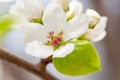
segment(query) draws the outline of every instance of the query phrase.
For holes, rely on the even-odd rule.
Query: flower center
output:
[[[49,35],[47,36],[48,40],[46,44],[55,48],[57,48],[61,45],[63,41],[63,36],[62,38],[63,34],[63,31],[62,31],[56,35],[55,36],[55,32],[53,31],[49,32]]]

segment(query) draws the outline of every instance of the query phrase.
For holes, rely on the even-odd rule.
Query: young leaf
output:
[[[78,40],[80,41],[75,41],[74,44],[75,44],[75,48],[74,51],[65,57],[63,58],[55,58],[53,59],[53,63],[56,69],[61,73],[66,75],[75,76],[83,75],[88,74],[101,70],[100,62],[99,59],[98,55],[96,51],[90,42],[89,42],[85,40]]]
[[[12,17],[13,16],[7,15],[0,17],[0,42],[2,38],[10,29],[10,26],[13,24],[14,20]]]

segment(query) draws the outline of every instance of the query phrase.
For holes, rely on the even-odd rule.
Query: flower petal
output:
[[[62,6],[56,3],[52,3],[48,5],[44,12],[43,17],[43,22],[46,27],[50,30],[52,30],[56,32],[61,32],[62,29],[64,29],[62,28],[66,26],[66,15],[62,7],[60,7]]]
[[[81,2],[74,0],[70,3],[69,7],[69,11],[67,12],[67,16],[69,16],[74,15],[72,16],[78,15],[82,12],[83,8],[83,6]]]
[[[44,44],[37,41],[33,41],[33,42],[27,44],[26,47],[25,52],[30,55],[33,56],[41,58],[46,58],[50,56],[50,54],[51,56],[53,52],[53,48],[49,46],[44,45]]]
[[[87,32],[89,25],[88,27],[89,23],[89,19],[87,15],[81,14],[76,16],[74,18],[68,22],[68,26],[66,28],[65,26],[64,33],[64,39],[67,40],[72,39],[78,37],[82,35],[86,32]]]
[[[97,42],[103,39],[104,39],[104,38],[106,35],[106,31],[103,31],[100,35],[95,38],[94,37],[92,41],[94,42]]]
[[[36,19],[40,19],[42,14],[43,7],[42,6],[42,0],[21,0],[22,4],[23,2],[24,7],[25,8],[23,8],[26,13],[26,17],[27,16],[30,18]]]
[[[99,19],[100,17],[99,12],[98,14],[95,10],[91,9],[87,9],[86,14],[87,15],[91,18],[95,18]]]
[[[22,9],[22,8],[17,5],[13,5],[10,10],[9,13],[10,15],[14,16],[15,19],[16,17],[16,23],[11,27],[13,28],[17,28],[17,29],[21,28],[22,25],[29,22],[28,17],[25,16],[27,15],[25,15],[23,10]]]
[[[53,57],[65,57],[73,51],[75,46],[74,45],[73,43],[69,43],[64,46],[62,46],[53,53]]]
[[[53,1],[58,3],[61,4],[65,11],[67,11],[69,7],[69,0],[53,0]]]
[[[106,35],[106,31],[105,30],[100,32],[89,29],[85,36],[85,38],[93,42],[96,42],[102,40]]]
[[[23,25],[22,29],[24,37],[26,42],[30,42],[36,40],[40,41],[41,42],[47,42],[47,34],[48,36],[46,28],[40,24],[36,23],[29,23],[24,25]]]
[[[105,30],[108,18],[106,17],[101,17],[100,22],[95,26],[94,30],[101,31]]]

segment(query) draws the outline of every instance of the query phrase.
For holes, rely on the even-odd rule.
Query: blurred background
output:
[[[93,74],[82,76],[74,77],[66,76],[61,74],[56,71],[52,64],[48,65],[47,70],[48,68],[48,71],[60,80],[120,80],[120,0],[79,0],[83,3],[84,7],[84,12],[87,8],[91,8],[94,9],[99,12],[102,16],[106,16],[110,19],[108,19],[107,31],[107,35],[105,39],[97,43],[93,43],[98,51],[101,59],[101,62],[103,70],[99,72]],[[39,62],[39,59],[36,58],[28,55],[24,53],[24,49],[25,45],[22,35],[21,31],[19,30],[13,30],[10,32],[5,37],[5,39],[3,43],[3,47],[9,50],[19,57],[32,63],[35,64]],[[5,61],[0,60],[0,80],[36,80],[40,80],[38,77],[16,66],[12,64]],[[14,2],[4,3],[0,3],[0,15],[1,15],[7,12],[12,4],[16,3],[13,1]],[[44,0],[44,4],[50,3],[49,2],[50,0]]]

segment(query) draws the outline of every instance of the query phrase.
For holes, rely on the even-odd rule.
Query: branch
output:
[[[52,61],[51,58],[52,57],[45,58],[47,59],[42,59],[39,64],[35,65],[32,64],[14,55],[11,54],[13,53],[11,53],[6,50],[2,48],[0,48],[0,58],[7,61],[20,67],[36,75],[44,80],[58,80],[55,78],[46,71],[46,65]]]

